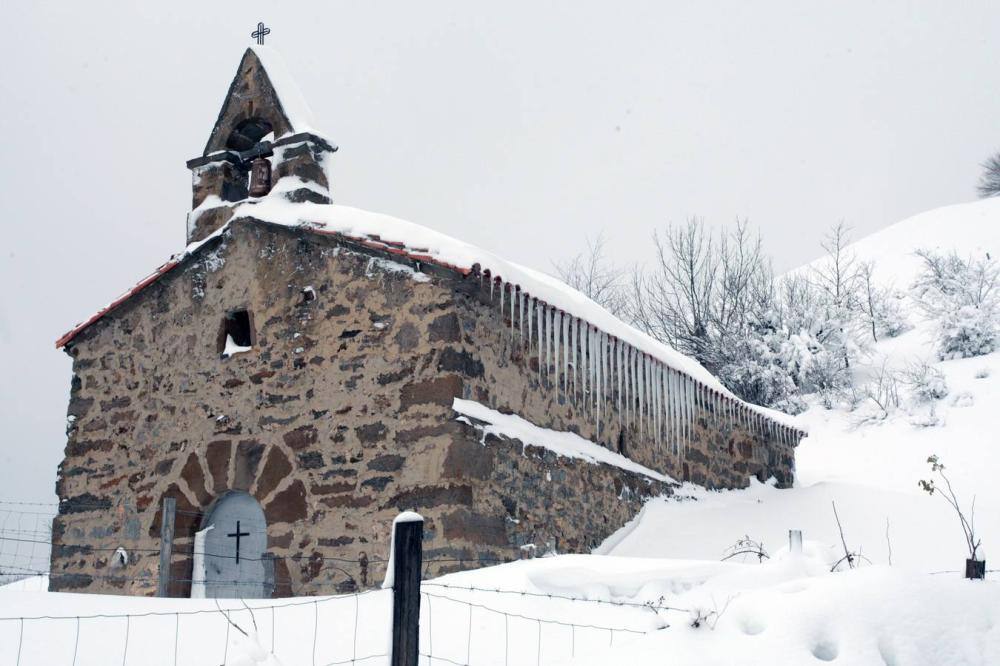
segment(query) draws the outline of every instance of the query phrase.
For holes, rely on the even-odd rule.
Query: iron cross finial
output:
[[[259,22],[256,31],[251,33],[251,37],[257,40],[258,45],[264,45],[264,37],[271,32],[270,28],[267,28],[263,22]]]

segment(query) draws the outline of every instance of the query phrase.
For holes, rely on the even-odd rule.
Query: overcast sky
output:
[[[0,255],[0,498],[49,500],[65,441],[64,427],[71,366],[53,340],[182,248],[191,187],[185,160],[200,154],[250,34],[259,19],[273,28],[267,43],[282,52],[325,134],[342,148],[334,158],[334,196],[338,202],[405,217],[544,270],[583,247],[585,237],[606,231],[613,256],[621,263],[645,261],[652,229],[696,215],[722,225],[744,216],[759,228],[780,270],[813,259],[824,230],[842,218],[861,236],[919,211],[972,199],[980,162],[1000,144],[999,2],[518,2],[225,2],[12,2],[4,3],[0,79],[2,248]]]

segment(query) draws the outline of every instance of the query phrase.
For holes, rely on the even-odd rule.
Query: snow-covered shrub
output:
[[[878,372],[863,388],[863,393],[872,409],[862,415],[861,421],[884,420],[901,405],[899,389],[899,379],[897,373],[883,363]]]
[[[920,407],[910,413],[909,419],[909,423],[916,428],[927,428],[936,427],[944,425],[944,421],[937,411],[936,407],[936,403],[930,403],[924,407]]]
[[[916,253],[925,263],[914,285],[915,297],[922,310],[937,324],[936,339],[940,359],[966,358],[990,353],[997,347],[1000,318],[1000,270],[990,257],[965,260],[954,253],[946,254],[923,250]]]
[[[850,304],[862,321],[865,331],[875,342],[884,337],[896,337],[912,327],[904,311],[904,294],[890,287],[880,286],[874,278],[874,262],[866,262],[861,264],[858,272],[859,294]]]
[[[991,369],[987,367],[983,367],[976,371],[974,377],[977,379],[984,379],[989,377],[991,373]]]
[[[787,334],[777,326],[775,317],[768,314],[759,322],[749,327],[747,337],[737,340],[726,346],[726,361],[718,370],[719,379],[731,390],[750,402],[775,408],[791,414],[797,414],[805,410],[806,405],[799,395],[799,390],[788,369],[783,349],[787,341]]]
[[[973,357],[988,354],[997,349],[998,333],[997,314],[993,308],[987,309],[967,305],[943,314],[937,323],[938,356],[943,360]]]
[[[941,399],[947,396],[948,388],[945,376],[939,369],[923,361],[910,364],[902,373],[903,382],[907,387],[913,400],[918,403],[926,403]]]
[[[889,290],[883,294],[882,300],[877,303],[874,317],[876,329],[879,335],[883,337],[894,338],[911,329],[912,325],[905,312],[905,295],[899,291]]]

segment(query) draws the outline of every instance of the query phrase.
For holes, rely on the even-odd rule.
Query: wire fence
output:
[[[384,635],[371,635],[360,628],[386,623],[391,602],[389,590],[371,590],[348,595],[287,600],[281,603],[262,604],[253,601],[207,607],[173,611],[147,610],[136,612],[65,615],[42,614],[0,618],[0,663],[17,666],[107,664],[137,665],[149,663],[218,666],[238,656],[240,647],[256,648],[281,657],[286,663],[324,665],[370,662],[388,657]],[[237,633],[244,637],[243,646],[234,639]]]
[[[156,654],[156,664],[228,664],[234,652],[236,633],[253,635],[256,646],[288,663],[320,665],[388,663],[390,648],[387,641],[391,605],[390,590],[371,590],[347,595],[298,599],[266,604],[252,601],[181,610],[150,610],[69,615],[38,614],[0,617],[0,663],[28,666],[39,664],[78,666],[95,663],[145,664],[149,653]],[[466,666],[543,664],[568,658],[667,626],[666,622],[652,623],[635,612],[644,611],[659,619],[661,611],[685,611],[661,604],[639,604],[515,590],[501,590],[438,584],[428,581],[421,588],[421,660],[427,664],[460,664]],[[622,612],[620,624],[573,620],[588,610],[566,613],[565,608],[533,613],[522,609],[524,599],[574,604],[602,604]],[[515,606],[501,607],[502,596],[515,597]],[[472,599],[457,598],[462,593],[473,595]]]
[[[0,501],[0,584],[6,583],[47,572],[49,568],[52,538],[52,522],[57,513],[56,505],[49,504]]]
[[[388,641],[392,602],[390,590],[354,590],[333,596],[300,597],[281,602],[247,601],[189,601],[117,599],[123,612],[59,615],[31,611],[30,605],[14,616],[0,617],[0,663],[18,666],[108,664],[135,666],[148,663],[219,666],[248,646],[277,656],[285,663],[320,665],[388,663],[391,648]],[[420,660],[425,665],[496,666],[543,664],[570,659],[669,627],[672,621],[685,620],[693,610],[659,600],[646,602],[577,596],[533,590],[506,589],[423,580],[411,599],[420,596]],[[105,580],[117,587],[129,582],[154,591],[159,580],[154,568],[131,574],[125,565],[114,571],[115,558],[123,549],[70,541],[61,533],[54,540],[51,525],[55,516],[79,510],[81,505],[51,505],[0,501],[0,583],[32,576],[66,582],[70,589],[79,572],[49,570],[49,555],[108,553],[108,569],[86,574],[90,580]],[[312,580],[324,581],[323,573],[372,586],[371,574],[390,560],[380,558],[328,556],[321,553],[287,555],[220,552],[196,547],[193,538],[176,542],[172,556],[270,566],[259,580],[253,577],[217,578],[204,584],[225,586],[228,597],[260,596],[260,585],[287,586],[287,596],[300,595],[287,565],[308,569]],[[497,564],[515,559],[492,556],[460,557],[430,555],[421,560],[425,579],[434,564]],[[151,564],[159,558],[159,545],[152,539],[131,544],[125,556]],[[189,591],[197,580],[192,574],[172,576],[171,582]],[[960,575],[960,571],[934,571],[938,575]],[[285,563],[283,575],[275,563]],[[263,529],[248,522],[244,527]]]

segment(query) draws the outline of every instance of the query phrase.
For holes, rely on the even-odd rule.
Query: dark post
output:
[[[394,524],[393,562],[388,565],[393,567],[393,607],[392,650],[391,666],[418,666],[419,648],[420,587],[422,564],[423,518],[411,513],[412,520],[398,519]]]
[[[161,527],[161,537],[159,567],[159,573],[157,597],[169,597],[170,566],[175,525],[176,499],[168,497],[163,500]]]
[[[985,560],[966,559],[966,563],[965,578],[974,580],[977,579],[985,579],[986,568],[986,564]]]

